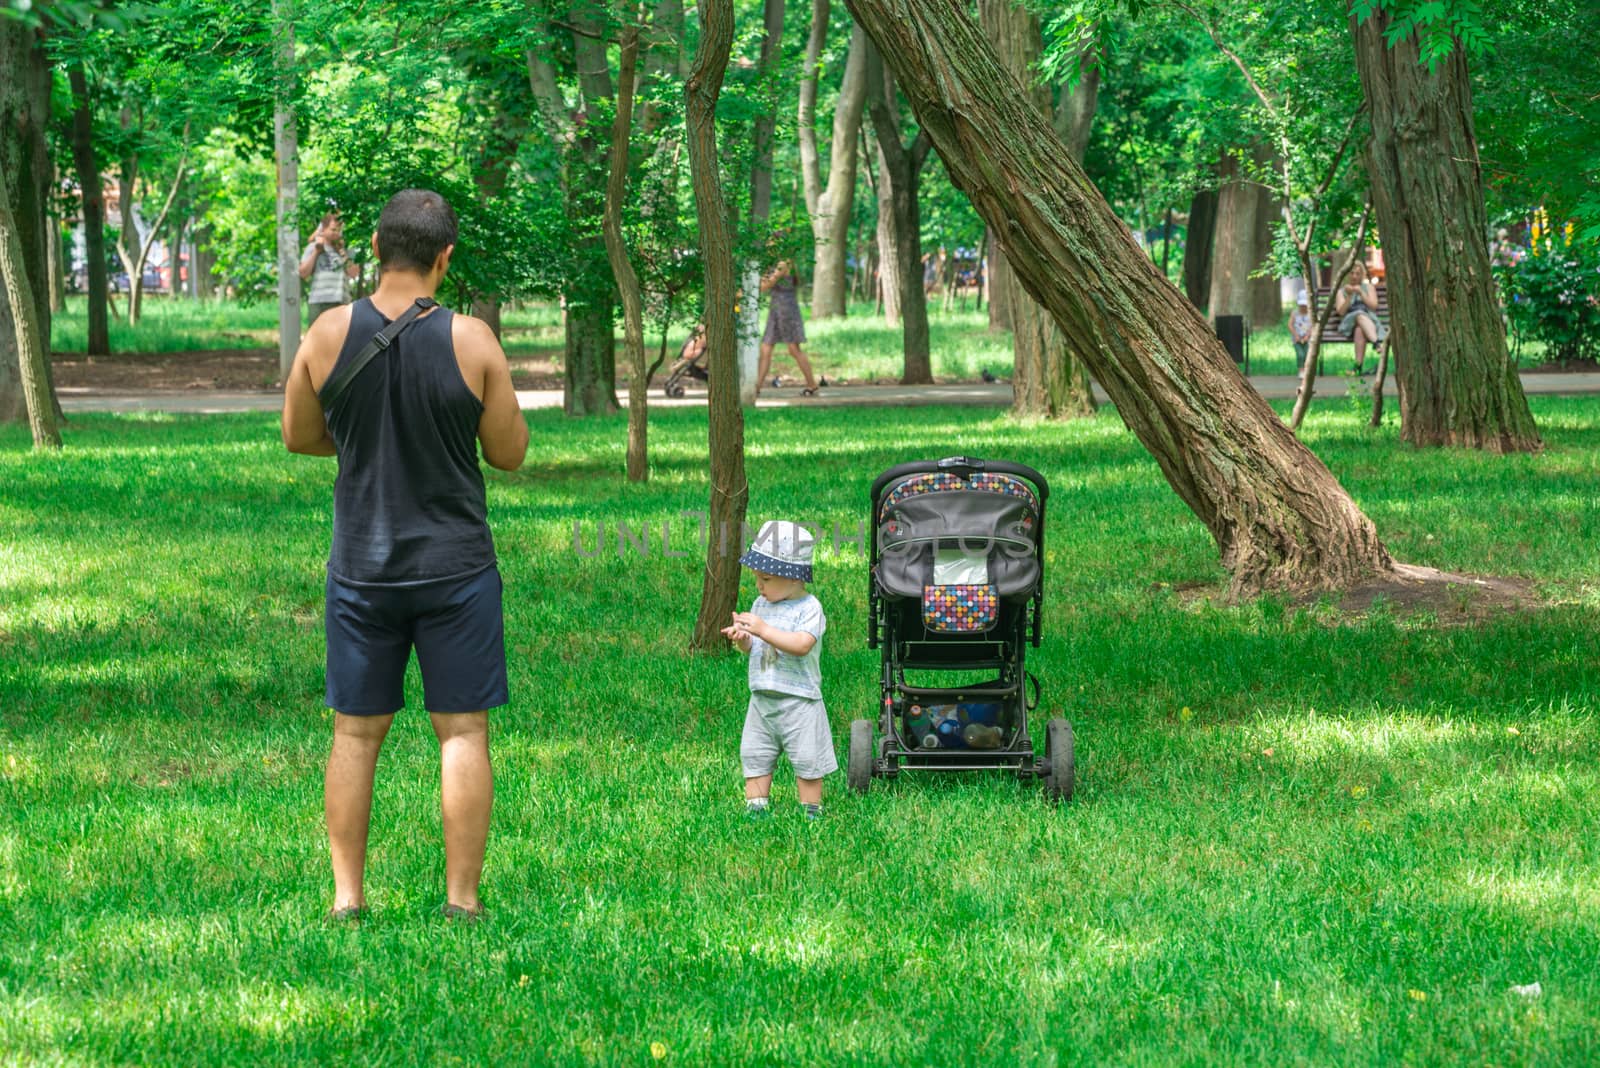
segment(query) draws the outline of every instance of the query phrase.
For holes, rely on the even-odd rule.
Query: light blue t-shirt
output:
[[[750,611],[777,630],[810,633],[817,639],[803,658],[787,654],[752,635],[748,669],[750,691],[764,691],[820,699],[820,645],[827,624],[824,611],[816,597],[809,594],[774,603],[758,595]]]

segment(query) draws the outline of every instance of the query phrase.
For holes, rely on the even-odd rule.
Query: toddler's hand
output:
[[[754,613],[746,612],[734,612],[733,617],[733,626],[744,634],[759,636],[759,632],[763,626],[763,620]]]

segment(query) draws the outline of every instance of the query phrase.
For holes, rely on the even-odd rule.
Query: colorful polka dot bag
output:
[[[955,585],[925,586],[923,590],[922,607],[924,625],[928,630],[940,633],[973,633],[986,631],[993,627],[997,619],[999,600],[996,588],[993,584],[977,585]]]

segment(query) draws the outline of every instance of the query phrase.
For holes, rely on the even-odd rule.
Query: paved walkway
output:
[[[846,385],[825,387],[815,398],[802,398],[797,387],[767,388],[763,393],[759,407],[810,407],[964,405],[999,407],[1010,405],[1012,394],[1010,384],[957,383],[926,386],[874,385]],[[123,412],[146,411],[200,414],[281,410],[280,391],[235,391],[183,390],[103,391],[81,388],[65,388],[57,390],[63,409],[68,412]],[[1600,393],[1600,373],[1524,373],[1521,378],[1526,394],[1575,395]],[[1253,376],[1249,381],[1267,400],[1293,399],[1299,384],[1295,376]],[[524,409],[559,408],[562,404],[561,390],[518,390],[518,399]],[[648,399],[652,408],[704,406],[706,398],[705,390],[691,390],[684,398],[665,398],[657,387]],[[1322,399],[1347,397],[1352,380],[1344,377],[1329,376],[1317,378],[1315,396]],[[1385,385],[1385,396],[1396,396],[1395,380],[1390,376]],[[618,401],[626,408],[627,389],[618,390]],[[1097,386],[1097,397],[1106,399]]]

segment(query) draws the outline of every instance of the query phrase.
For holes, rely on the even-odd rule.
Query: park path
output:
[[[1010,406],[1013,391],[1008,383],[953,383],[924,386],[878,385],[845,385],[825,387],[815,398],[801,397],[797,387],[768,388],[760,400],[759,407],[900,407],[930,405]],[[204,414],[281,410],[281,392],[274,390],[148,390],[106,391],[83,388],[64,388],[57,391],[65,412],[152,412]],[[1600,373],[1524,373],[1520,379],[1528,395],[1579,395],[1600,393]],[[1251,384],[1268,400],[1293,399],[1298,383],[1296,377],[1263,375],[1250,377]],[[561,390],[520,390],[517,395],[523,409],[561,408]],[[706,392],[695,389],[682,398],[666,398],[657,388],[649,398],[651,408],[696,407],[706,404]],[[1347,397],[1351,379],[1327,375],[1316,380],[1316,398],[1323,399]],[[1393,377],[1386,382],[1385,396],[1397,395]],[[618,401],[626,408],[627,390],[619,388]],[[1106,396],[1096,387],[1096,394],[1103,402]]]

